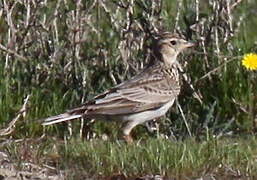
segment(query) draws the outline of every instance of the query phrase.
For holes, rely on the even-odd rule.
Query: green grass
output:
[[[165,175],[169,177],[175,177],[179,179],[184,179],[187,177],[201,177],[207,175],[213,175],[217,177],[228,177],[256,178],[257,174],[257,165],[256,161],[257,153],[257,142],[255,137],[227,138],[220,139],[212,138],[206,141],[199,142],[194,139],[188,139],[184,141],[175,142],[163,139],[150,138],[145,141],[137,141],[132,144],[126,144],[120,141],[113,142],[96,139],[92,141],[82,141],[74,139],[63,142],[55,140],[26,140],[22,142],[5,145],[4,150],[9,152],[12,161],[23,162],[25,161],[42,165],[52,166],[56,171],[63,170],[69,179],[80,179],[83,177],[105,177],[114,174],[123,174],[127,177],[142,176],[148,174],[156,174]]]

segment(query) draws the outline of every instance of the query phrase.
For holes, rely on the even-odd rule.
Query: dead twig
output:
[[[232,62],[232,61],[237,59],[240,57],[235,57],[233,58],[229,59],[231,60],[226,61],[218,66],[218,67],[215,68],[204,75],[195,82],[197,82],[204,79],[209,76],[215,72],[219,70],[228,63]]]
[[[11,134],[14,130],[16,122],[20,119],[21,116],[25,116],[25,114],[27,110],[27,106],[29,99],[30,95],[27,95],[27,97],[25,99],[21,109],[19,111],[14,119],[8,124],[7,128],[1,129],[0,132],[0,136],[5,136]]]
[[[1,44],[0,45],[0,50],[7,52],[9,54],[11,54],[17,57],[18,58],[23,59],[21,60],[28,61],[26,60],[28,59],[23,56],[12,50],[7,48]]]
[[[236,2],[232,4],[230,8],[231,8],[231,10],[238,6],[242,1],[243,0],[237,0]]]
[[[189,125],[187,121],[184,113],[178,101],[176,99],[176,103],[178,107],[184,122],[187,130],[190,137],[192,137],[192,135]]]

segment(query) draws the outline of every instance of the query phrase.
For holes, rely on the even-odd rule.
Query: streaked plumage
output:
[[[124,137],[127,141],[131,141],[130,134],[131,130],[137,125],[164,115],[172,105],[175,99],[178,95],[180,91],[179,77],[177,55],[184,49],[193,45],[194,44],[190,43],[179,37],[170,33],[165,33],[160,35],[158,39],[154,43],[149,64],[143,71],[130,80],[124,82],[109,90],[104,93],[97,96],[92,100],[76,108],[69,110],[65,113],[44,119],[43,125],[48,125],[83,117],[107,120],[116,120],[125,123],[123,130]]]

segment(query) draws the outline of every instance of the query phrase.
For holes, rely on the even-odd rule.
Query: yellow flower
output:
[[[242,60],[242,65],[246,67],[247,69],[252,70],[256,70],[257,68],[257,54],[251,53],[244,55],[243,59]]]

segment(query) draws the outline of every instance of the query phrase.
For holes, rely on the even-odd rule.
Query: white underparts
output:
[[[137,113],[125,116],[122,117],[122,120],[127,121],[128,121],[126,125],[124,126],[123,130],[123,134],[125,135],[129,135],[132,129],[139,124],[141,124],[147,121],[154,120],[152,119],[158,118],[164,115],[165,115],[169,108],[173,105],[174,101],[175,100],[172,100],[170,101],[159,108],[157,109],[150,110]]]

